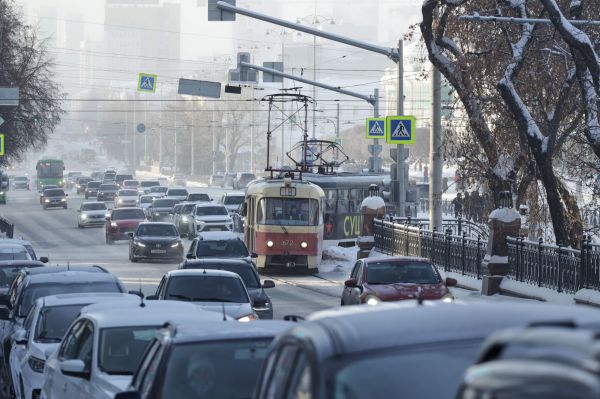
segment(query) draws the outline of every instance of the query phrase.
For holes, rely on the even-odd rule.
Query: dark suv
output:
[[[97,200],[100,201],[113,201],[115,197],[118,190],[118,186],[114,183],[107,183],[105,184],[101,184],[99,187],[97,195]]]
[[[86,188],[84,192],[85,196],[85,199],[89,199],[89,197],[97,197],[98,191],[99,188],[102,183],[99,181],[91,181],[87,183]]]
[[[132,180],[134,179],[132,174],[117,174],[115,178],[115,182],[121,189],[123,185],[123,183],[126,180]]]
[[[52,207],[61,207],[67,210],[67,202],[66,198],[68,195],[60,188],[56,188],[52,189],[44,189],[41,199],[43,208],[45,210]]]
[[[22,326],[31,307],[38,298],[50,295],[65,293],[104,292],[125,292],[125,288],[118,278],[101,267],[97,266],[69,266],[65,267],[40,267],[33,269],[24,269],[18,272],[9,290],[8,294],[0,296],[0,318],[3,322],[0,328],[0,338],[2,345],[2,361],[3,365],[1,369],[5,382],[10,380],[9,366],[8,362],[12,345],[11,336],[17,328]],[[5,389],[8,384],[4,383]]]

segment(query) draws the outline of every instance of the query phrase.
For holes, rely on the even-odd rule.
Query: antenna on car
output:
[[[223,321],[227,321],[227,316],[225,310],[225,306],[223,302],[222,303],[222,309]]]
[[[67,270],[70,271],[70,261],[67,261]]]
[[[144,295],[142,291],[142,286],[141,277],[139,280],[139,289],[140,303],[140,307],[143,308],[146,306],[144,302]]]
[[[206,268],[204,268],[203,273],[203,274],[207,274]]]
[[[422,289],[419,285],[417,288],[417,299],[418,305],[423,305],[422,290]]]

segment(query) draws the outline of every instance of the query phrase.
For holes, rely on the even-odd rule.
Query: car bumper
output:
[[[118,200],[115,204],[116,207],[136,207],[137,205],[137,201],[130,201],[118,202]]]
[[[87,226],[94,225],[101,226],[105,224],[105,217],[99,217],[101,218],[93,217],[88,217],[86,218],[80,218],[79,220],[79,224],[82,225]]]
[[[43,204],[46,208],[59,207],[65,207],[67,206],[67,202],[65,201],[60,201],[58,202],[52,201],[50,202],[44,202]]]
[[[161,246],[159,249],[154,246],[149,245],[145,247],[134,246],[132,253],[135,258],[154,259],[179,259],[183,258],[183,247],[179,247],[173,248],[169,246]]]
[[[253,309],[256,313],[260,319],[269,320],[273,319],[273,311],[272,307],[267,307],[269,308],[263,307],[257,308],[253,307]]]
[[[232,231],[233,229],[233,223],[213,223],[207,222],[203,224],[195,224],[195,231],[199,233],[200,232],[215,231]]]
[[[98,194],[97,197],[98,200],[105,201],[113,201],[115,197],[115,195],[113,194]]]
[[[24,366],[21,370],[21,375],[23,382],[23,390],[22,394],[26,399],[40,398],[41,390],[43,386],[44,382],[44,374],[35,372],[28,366]]]
[[[108,233],[108,236],[113,240],[129,240],[130,238],[129,233],[134,233],[136,229],[137,228],[133,227],[131,228],[111,228]]]

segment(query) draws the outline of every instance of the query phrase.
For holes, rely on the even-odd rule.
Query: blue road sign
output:
[[[367,118],[366,131],[366,138],[371,139],[376,139],[381,138],[382,140],[385,136],[385,118]]]
[[[386,119],[386,128],[385,133],[387,144],[413,144],[415,139],[414,135],[415,131],[415,117],[411,116],[388,116]]]
[[[138,91],[142,92],[146,92],[153,93],[156,91],[157,75],[147,74],[143,73],[139,73],[138,78]]]

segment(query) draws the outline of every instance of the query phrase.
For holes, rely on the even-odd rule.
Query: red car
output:
[[[146,221],[146,216],[142,208],[132,208],[124,208],[112,209],[109,216],[106,219],[105,229],[106,243],[111,244],[117,240],[129,240],[129,233],[135,231],[140,223]]]
[[[342,305],[364,304],[374,304],[384,301],[396,301],[409,299],[434,300],[454,300],[448,287],[457,285],[456,279],[448,278],[444,281],[435,265],[428,259],[412,257],[393,257],[391,258],[368,258],[357,261],[352,271],[350,279],[346,280],[341,302]]]

